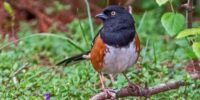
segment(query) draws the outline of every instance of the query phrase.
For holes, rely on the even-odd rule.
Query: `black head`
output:
[[[104,11],[96,15],[96,17],[102,19],[104,23],[105,22],[110,21],[115,19],[119,19],[123,20],[124,19],[128,19],[126,20],[132,19],[132,17],[128,11],[123,7],[115,5],[112,5],[107,7],[103,10]]]
[[[120,6],[115,5],[109,6],[104,9],[103,12],[100,13],[95,16],[99,18],[103,21],[104,24],[103,27],[100,31],[100,36],[102,37],[103,41],[109,45],[111,45],[119,47],[128,45],[133,40],[135,33],[134,21],[130,13],[124,8]]]

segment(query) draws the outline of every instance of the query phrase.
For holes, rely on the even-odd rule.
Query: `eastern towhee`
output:
[[[131,82],[126,76],[124,73],[126,70],[136,62],[139,56],[140,50],[140,43],[139,38],[135,29],[134,20],[131,14],[124,8],[120,6],[114,5],[106,7],[101,13],[100,13],[95,16],[103,21],[103,26],[98,33],[95,38],[94,38],[92,47],[90,51],[81,54],[65,59],[58,63],[58,65],[66,65],[72,62],[88,59],[90,60],[93,66],[93,67],[100,75],[101,82],[104,89],[104,84],[102,78],[102,73],[106,74],[110,74],[123,73],[123,74],[130,84]]]

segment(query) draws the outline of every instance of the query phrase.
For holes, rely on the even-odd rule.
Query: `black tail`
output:
[[[58,63],[55,65],[65,65],[65,66],[73,62],[75,62],[87,59],[85,56],[89,55],[90,51],[88,51],[83,53],[70,57],[71,58],[66,58],[62,60]]]

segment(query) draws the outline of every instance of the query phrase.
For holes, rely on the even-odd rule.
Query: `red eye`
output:
[[[111,13],[112,16],[115,16],[116,14],[115,10],[114,12],[113,10]]]

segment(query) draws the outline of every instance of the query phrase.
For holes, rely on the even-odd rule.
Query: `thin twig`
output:
[[[188,28],[192,28],[192,18],[193,14],[191,13],[193,13],[192,8],[193,10],[193,0],[188,0],[187,5],[188,5],[186,9],[187,25]]]
[[[21,71],[27,67],[28,63],[25,64],[12,74],[10,76],[9,81],[12,79],[14,83],[15,84],[19,83],[18,82],[16,75],[20,73]]]
[[[172,2],[172,0],[169,1],[172,12],[175,12],[174,9]]]
[[[186,18],[187,28],[192,28],[192,24],[193,14],[193,10],[192,12],[193,8],[193,0],[188,0],[187,3],[186,3],[180,6],[186,9]],[[193,41],[191,39],[187,38],[189,44],[192,45]]]
[[[26,66],[29,64],[27,63],[25,64],[12,74],[11,77],[13,77],[17,75],[19,73],[24,69],[29,66]]]
[[[132,4],[136,1],[134,0],[127,0],[124,5],[125,6],[127,6]]]
[[[186,3],[180,6],[186,9],[186,18],[187,28],[192,28],[192,22],[193,10],[192,12],[193,6],[193,0],[188,0],[187,3]]]

